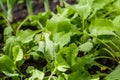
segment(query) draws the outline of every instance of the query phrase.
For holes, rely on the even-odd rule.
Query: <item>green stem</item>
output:
[[[17,2],[17,0],[7,0],[7,9],[8,7],[7,14],[7,18],[11,23],[13,19],[13,11],[14,7]]]
[[[51,79],[57,69],[55,67],[53,71],[51,74],[48,79],[48,80],[52,80]]]
[[[0,0],[0,5],[4,12],[7,13],[7,12],[4,5],[3,4],[2,0]]]
[[[110,42],[120,53],[120,49],[119,48],[114,42],[110,41]]]
[[[63,6],[63,0],[60,0],[60,6]]]
[[[109,52],[111,55],[118,62],[120,60],[116,59],[116,56],[114,55],[115,54],[115,51],[109,45],[102,41],[102,40],[99,39],[99,38],[95,38],[106,46],[109,50],[106,50],[109,51]],[[109,50],[111,50],[109,51]],[[111,52],[110,52],[111,51]]]
[[[37,22],[41,29],[43,29],[43,28],[42,24],[38,21]]]
[[[49,1],[47,0],[43,0],[44,2],[45,11],[49,11],[50,10]]]
[[[15,31],[13,27],[8,20],[4,15],[2,15],[7,24],[7,26],[11,27],[13,31],[14,35],[15,33]]]
[[[29,18],[28,16],[27,18],[22,21],[24,22],[20,22],[22,23],[17,27],[16,32],[17,33],[22,26]]]
[[[83,32],[85,27],[84,22],[85,22],[83,18],[82,23],[82,30]]]
[[[31,15],[33,14],[32,3],[32,1],[30,0],[26,0],[27,10],[28,10],[28,14]]]

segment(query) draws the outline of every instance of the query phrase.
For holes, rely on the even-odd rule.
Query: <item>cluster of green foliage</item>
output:
[[[65,8],[60,8],[62,7],[57,6],[57,12],[55,15],[52,11],[48,10],[37,15],[32,15],[31,11],[29,10],[31,15],[28,16],[24,21],[13,24],[7,23],[7,25],[4,30],[4,40],[5,44],[3,50],[3,54],[0,54],[0,72],[4,74],[4,76],[0,79],[5,80],[11,78],[14,80],[20,80],[24,79],[25,80],[100,80],[101,76],[105,78],[102,80],[120,80],[120,75],[119,77],[120,69],[120,31],[120,0],[79,0],[77,4],[71,5],[64,2]],[[25,62],[27,60],[31,59],[32,58],[36,61],[41,60],[42,62],[42,59],[46,61],[46,65],[42,67],[39,69],[34,66],[28,66],[25,73],[22,72],[22,68],[21,67]],[[99,64],[96,60],[98,59],[108,59],[113,61],[117,63],[118,64],[114,70],[110,67],[106,65]],[[94,74],[91,74],[88,70],[92,68],[93,66],[97,66],[101,70],[97,70]],[[37,28],[36,30],[32,30],[25,26],[33,26]],[[101,72],[101,71],[102,69],[109,70],[110,74]],[[21,28],[25,27],[25,29]],[[39,64],[42,65],[44,64]]]

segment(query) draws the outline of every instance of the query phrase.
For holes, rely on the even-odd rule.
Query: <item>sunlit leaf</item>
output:
[[[31,74],[31,76],[27,79],[30,80],[34,80],[38,79],[39,80],[43,80],[45,74],[43,72],[36,69],[32,66],[29,66],[26,71],[26,72]]]
[[[51,31],[52,34],[58,32],[63,32],[61,31],[68,32],[73,28],[71,27],[75,27],[70,23],[70,20],[62,16],[58,16],[57,15],[53,16],[50,20],[48,20],[46,24],[46,28],[50,31]]]
[[[119,30],[120,32],[120,16],[116,16],[114,20],[113,19],[113,24],[115,28],[115,30],[119,36],[120,34]]]
[[[37,32],[38,31],[27,30],[23,31],[22,29],[21,31],[17,33],[17,39],[18,39],[24,43],[27,43],[31,41],[31,39],[32,41],[34,36]]]
[[[105,76],[105,80],[120,80],[120,75],[119,77],[120,69],[120,65],[118,65],[114,71],[110,73],[106,78]]]
[[[113,32],[115,29],[111,21],[104,19],[98,19],[93,22],[91,24],[89,28],[90,32],[93,36],[106,35],[115,35]]]
[[[60,48],[69,43],[70,41],[71,32],[66,33],[62,32],[60,32],[53,35],[53,41],[57,44],[59,44]]]
[[[18,61],[22,60],[23,58],[23,53],[22,49],[18,46],[14,46],[16,47],[13,47],[12,51],[13,49],[13,58],[15,62]]]
[[[87,42],[79,46],[80,51],[87,52],[91,51],[91,50],[93,47],[93,43],[89,42]]]
[[[85,20],[89,15],[91,11],[91,6],[87,4],[86,5],[80,6],[81,5],[76,5],[75,7],[77,12],[82,18],[82,20]]]
[[[13,73],[15,70],[15,66],[13,62],[8,56],[4,55],[0,55],[0,71],[7,72],[5,73],[9,72],[7,73]]]

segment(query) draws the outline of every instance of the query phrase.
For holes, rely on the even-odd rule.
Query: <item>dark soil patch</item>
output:
[[[30,66],[34,66],[36,69],[40,70],[44,69],[42,68],[45,67],[47,65],[47,61],[45,59],[39,58],[38,60],[34,60],[31,56],[31,58],[25,61],[21,67],[21,72],[25,74],[27,78],[28,77],[30,76],[26,73],[26,69]]]
[[[4,51],[2,51],[3,45],[3,27],[0,27],[0,53]]]
[[[28,14],[26,4],[25,2],[21,4],[17,4],[14,9],[13,21],[15,22],[18,21],[25,19]],[[34,14],[38,14],[40,12],[44,12],[45,11],[44,7],[43,0],[33,0],[33,10]],[[50,9],[54,12],[56,12],[56,5],[60,5],[59,2],[55,2],[54,0],[50,0],[49,2],[50,6]],[[69,4],[74,4],[78,2],[75,0],[66,0]]]

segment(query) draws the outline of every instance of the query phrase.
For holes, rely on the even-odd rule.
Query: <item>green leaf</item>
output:
[[[58,16],[57,15],[53,16],[50,20],[48,20],[46,24],[46,28],[53,34],[53,33],[60,32],[65,31],[63,32],[68,32],[73,28],[71,27],[75,27],[70,23],[70,20],[62,16]]]
[[[91,50],[93,47],[93,43],[89,42],[87,42],[79,46],[80,51],[87,52],[91,51]]]
[[[26,30],[25,31],[21,30],[17,33],[17,39],[19,40],[23,43],[27,43],[33,40],[34,35],[39,31]]]
[[[4,55],[0,55],[0,71],[8,73],[13,73],[14,72],[16,67],[15,66],[13,62],[8,56]]]
[[[44,41],[40,41],[39,44],[39,46],[38,51],[39,51],[43,53],[45,53],[45,42]]]
[[[43,72],[36,69],[32,66],[29,66],[26,71],[26,72],[31,74],[31,77],[28,78],[28,80],[43,80],[45,74]]]
[[[68,80],[90,80],[90,74],[86,71],[80,72],[82,71],[76,71],[78,72],[73,72],[70,76]]]
[[[71,43],[69,47],[65,47],[60,50],[56,56],[56,65],[58,69],[58,70],[63,72],[67,70],[69,67],[70,69],[70,66],[74,65],[76,62],[76,58],[78,53],[78,49],[76,45],[73,43],[72,45]],[[61,64],[61,62],[62,62],[62,63]]]
[[[70,67],[64,59],[59,53],[56,57],[56,61],[55,62],[56,66],[59,71],[64,72],[69,68],[70,68]]]
[[[115,10],[116,8],[116,12],[120,14],[120,7],[119,3],[120,5],[120,0],[118,0],[113,4],[114,8]]]
[[[90,26],[89,29],[90,32],[92,36],[106,35],[115,35],[113,32],[115,29],[111,21],[104,19],[98,19],[94,21],[93,21]]]
[[[119,76],[120,70],[120,65],[118,65],[114,71],[110,73],[106,78],[105,76],[105,80],[120,80],[120,74]]]
[[[55,43],[54,45],[53,41],[50,40],[50,34],[48,33],[44,33],[45,39],[45,54],[46,52],[45,56],[46,55],[48,59],[53,59],[55,56],[56,51],[55,48]]]
[[[4,41],[6,41],[6,39],[9,39],[7,38],[11,37],[13,29],[9,26],[7,27],[5,27],[4,30]]]
[[[45,33],[44,31],[43,36],[44,36],[44,40],[43,40],[39,42],[39,46],[38,51],[42,52],[44,55],[46,59],[51,60],[55,57],[56,49],[56,47],[52,40],[50,40],[50,34],[49,33]]]
[[[56,64],[56,66],[59,71],[64,72],[69,68],[70,68],[70,67],[66,61],[63,57],[60,52],[56,55],[55,66]]]
[[[91,10],[91,6],[87,4],[82,6],[78,5],[75,6],[77,13],[81,16],[82,20],[85,20],[90,14]]]
[[[13,56],[14,62],[19,61],[23,59],[23,53],[22,49],[18,46],[14,46],[12,49],[13,53]]]
[[[120,35],[120,31],[119,33],[120,29],[120,16],[116,16],[113,21],[113,24],[115,28],[115,32],[116,31],[118,35]]]
[[[76,61],[78,53],[78,48],[76,44],[73,43],[69,45],[68,50],[69,51],[65,51],[66,56],[66,60],[69,65],[72,66],[77,63],[76,62]],[[63,53],[64,53],[64,52],[63,51]],[[64,57],[64,56],[63,55],[63,57]]]
[[[106,6],[104,5],[106,5],[112,1],[110,0],[95,0],[92,6],[93,8],[97,10],[102,9]]]
[[[92,5],[95,0],[79,0],[79,4],[81,5],[85,5],[88,4]]]
[[[13,55],[12,48],[15,46],[19,45],[20,47],[21,43],[15,38],[17,37],[12,36],[7,39],[4,47],[4,51],[6,55],[7,55],[12,59],[13,59]]]
[[[64,32],[58,32],[60,33],[55,33],[53,36],[53,41],[60,46],[61,49],[64,45],[65,45],[69,43],[70,41],[71,32],[66,33]]]

